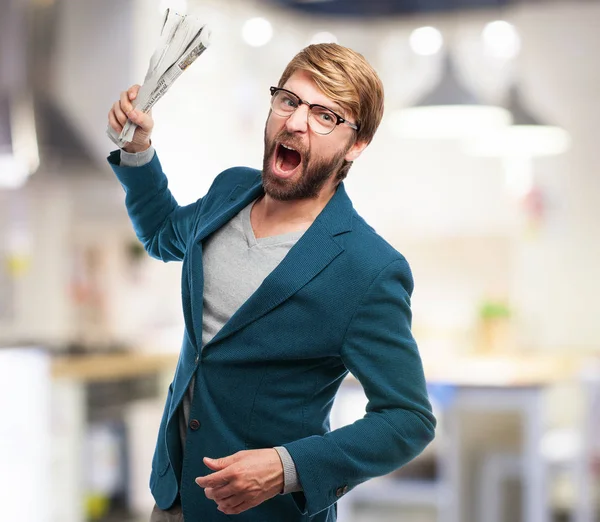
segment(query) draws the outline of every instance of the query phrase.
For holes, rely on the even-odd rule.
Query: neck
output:
[[[252,210],[253,226],[258,235],[262,236],[307,229],[323,209],[335,193],[335,187],[327,184],[315,199],[308,199],[285,201],[276,200],[267,194],[257,201]]]
[[[308,221],[312,223],[334,195],[336,189],[327,185],[319,194],[317,198],[285,201],[276,200],[267,194],[261,199],[262,212],[263,216],[268,219],[274,219],[292,222]]]

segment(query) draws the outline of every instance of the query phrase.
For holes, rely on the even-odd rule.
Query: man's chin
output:
[[[271,170],[265,170],[263,173],[262,183],[265,193],[272,198],[279,201],[287,201],[295,199],[295,187],[294,178],[283,179],[277,176]]]

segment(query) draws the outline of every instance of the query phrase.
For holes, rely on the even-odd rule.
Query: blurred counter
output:
[[[584,367],[588,358],[579,356],[551,355],[542,354],[516,355],[502,356],[458,356],[424,361],[425,376],[430,383],[443,383],[466,386],[538,386],[562,382],[577,378]]]
[[[135,353],[101,354],[59,356],[53,359],[51,367],[52,379],[72,379],[91,382],[96,381],[106,381],[126,379],[166,372],[174,372],[179,355],[171,353],[165,354],[146,354]]]
[[[427,380],[432,383],[444,383],[471,386],[536,386],[569,380],[578,376],[590,358],[559,355],[535,355],[485,356],[460,356],[432,359],[424,357],[424,369]],[[79,355],[59,356],[52,360],[52,377],[73,379],[85,381],[110,381],[160,373],[174,371],[179,357],[176,353],[135,353]],[[349,381],[354,378],[350,374]]]

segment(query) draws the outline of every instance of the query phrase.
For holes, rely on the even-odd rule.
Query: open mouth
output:
[[[282,177],[291,177],[302,162],[302,157],[300,153],[291,147],[280,143],[277,146],[275,156],[275,169],[277,174]]]

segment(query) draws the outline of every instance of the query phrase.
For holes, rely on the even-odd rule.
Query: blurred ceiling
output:
[[[56,2],[12,0],[0,0],[3,15],[0,20],[0,95],[10,98],[9,114],[16,114],[14,107],[17,100],[32,110],[35,123],[34,130],[39,152],[41,163],[45,165],[63,166],[67,164],[86,165],[94,165],[93,157],[67,112],[57,105],[51,94],[51,85],[54,45],[58,28],[58,11]],[[0,120],[0,134],[14,132],[11,116]]]
[[[275,3],[296,10],[317,15],[324,15],[368,17],[391,15],[435,13],[478,8],[502,7],[517,3],[539,3],[540,0],[415,0],[271,0]]]

